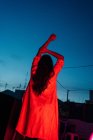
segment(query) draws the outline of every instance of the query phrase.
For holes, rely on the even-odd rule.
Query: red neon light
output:
[[[93,140],[93,132],[90,136],[89,140]]]

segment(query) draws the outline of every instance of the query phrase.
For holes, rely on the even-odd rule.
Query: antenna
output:
[[[6,81],[5,86],[5,91],[8,85]]]
[[[21,84],[18,84],[20,85],[16,87],[19,89],[21,88]]]
[[[13,86],[12,89],[13,90],[16,88]]]
[[[27,79],[28,73],[27,71],[25,79],[24,88],[25,89],[27,85]]]

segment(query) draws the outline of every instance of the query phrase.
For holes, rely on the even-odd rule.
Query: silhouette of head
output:
[[[50,56],[48,55],[43,55],[40,60],[38,64],[38,69],[40,69],[43,73],[44,75],[44,73],[49,74],[53,69],[53,62]]]
[[[33,86],[33,90],[37,92],[35,93],[39,94],[37,95],[41,94],[42,91],[47,88],[47,85],[49,80],[51,76],[53,76],[54,73],[53,68],[53,62],[50,56],[50,55],[45,54],[45,55],[42,56],[38,64],[38,65],[35,75],[34,74],[32,78],[34,82]]]

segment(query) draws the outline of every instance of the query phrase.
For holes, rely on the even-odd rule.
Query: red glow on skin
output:
[[[93,140],[93,133],[92,133],[89,139],[89,140]]]

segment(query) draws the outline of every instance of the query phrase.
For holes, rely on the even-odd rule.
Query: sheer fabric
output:
[[[26,136],[30,138],[39,138],[45,140],[58,140],[58,106],[57,95],[56,82],[57,76],[62,67],[64,63],[62,59],[58,59],[54,67],[54,76],[50,78],[48,84],[47,88],[43,91],[41,95],[37,96],[33,90],[32,87],[33,81],[30,77],[30,80],[28,84],[27,88],[23,97],[22,109],[21,110],[18,122],[16,127],[16,131],[23,135],[24,136]],[[33,61],[31,71],[31,78],[33,74],[35,74],[40,57],[38,56],[36,56]]]

